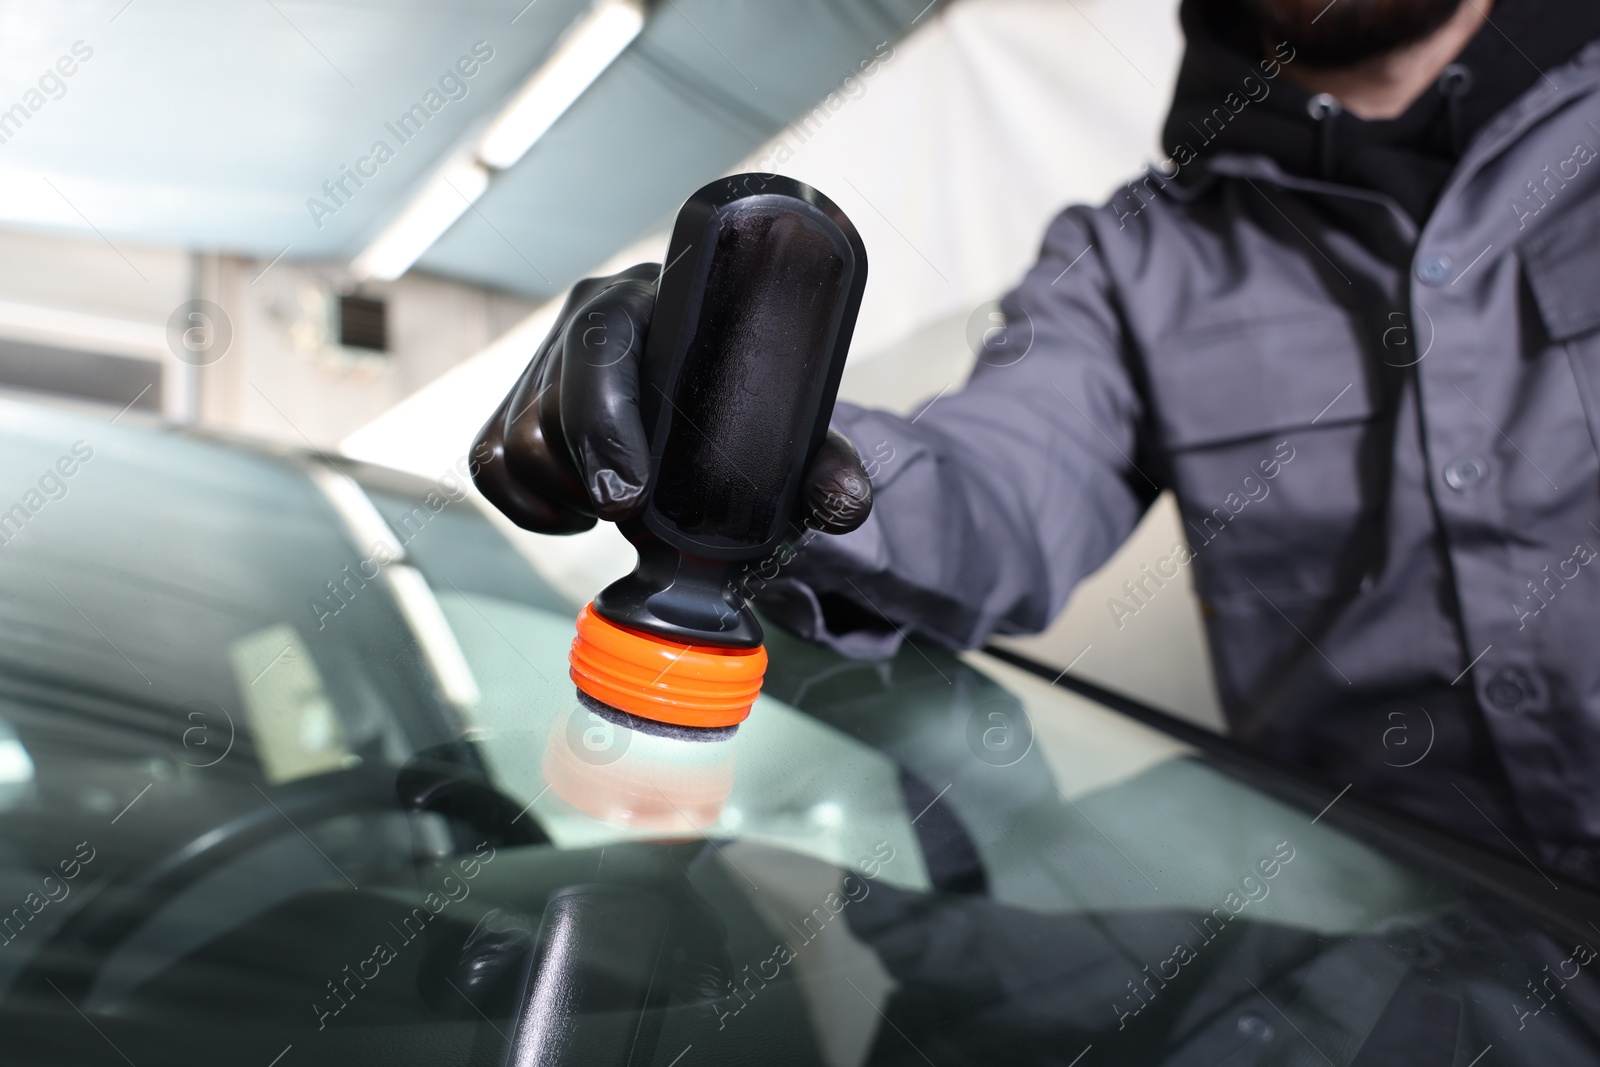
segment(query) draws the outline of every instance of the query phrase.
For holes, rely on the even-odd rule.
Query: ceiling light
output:
[[[565,32],[548,58],[501,111],[476,147],[476,160],[456,159],[432,179],[397,218],[350,266],[357,280],[393,280],[406,272],[486,190],[491,170],[504,170],[517,162],[640,33],[646,20],[643,0],[599,0]]]
[[[646,13],[640,0],[600,0],[568,30],[547,59],[496,118],[479,145],[478,158],[489,167],[500,171],[514,165],[621,53],[643,28]]]
[[[458,158],[436,174],[413,199],[402,214],[382,232],[376,240],[351,263],[351,270],[358,280],[373,279],[391,281],[403,275],[485,191],[489,180],[488,171],[477,162]]]

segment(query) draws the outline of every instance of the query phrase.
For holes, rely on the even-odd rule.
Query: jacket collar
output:
[[[1600,83],[1600,41],[1592,42],[1570,61],[1546,72],[1536,84],[1479,131],[1449,179],[1441,198],[1471,179],[1482,168],[1515,145],[1533,127],[1571,102],[1593,94]],[[1281,188],[1313,195],[1357,201],[1381,208],[1406,246],[1414,246],[1423,228],[1391,196],[1352,185],[1289,174],[1278,161],[1265,153],[1223,151],[1197,162],[1188,181],[1175,181],[1152,165],[1147,172],[1160,179],[1164,194],[1183,204],[1200,198],[1223,178],[1261,181]]]
[[[1583,66],[1584,44],[1600,37],[1600,5],[1591,0],[1497,0],[1489,21],[1468,44],[1444,77],[1396,120],[1364,121],[1332,105],[1311,106],[1314,98],[1283,74],[1295,64],[1293,49],[1284,44],[1262,48],[1259,27],[1246,0],[1184,0],[1179,14],[1188,42],[1163,136],[1163,148],[1182,168],[1176,182],[1190,185],[1220,157],[1263,156],[1276,162],[1278,173],[1384,193],[1419,222],[1426,218],[1473,146],[1521,106],[1538,106],[1539,87],[1552,88],[1555,70]]]

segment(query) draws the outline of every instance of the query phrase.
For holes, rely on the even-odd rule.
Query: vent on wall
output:
[[[338,341],[341,346],[381,352],[388,351],[387,339],[386,302],[381,299],[351,295],[340,295],[338,306]]]

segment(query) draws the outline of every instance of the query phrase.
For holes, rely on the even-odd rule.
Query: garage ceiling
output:
[[[393,218],[433,170],[484,127],[586,5],[586,0],[486,0],[445,3],[285,0],[57,0],[49,4],[7,0],[0,13],[0,225],[99,234],[111,240],[300,260],[352,258]],[[515,167],[498,175],[488,192],[420,261],[420,269],[533,296],[550,296],[625,244],[666,222],[686,193],[724,172],[839,85],[880,41],[896,39],[922,20],[928,0],[657,0],[642,35]],[[314,217],[308,199],[332,203],[322,186],[371,153],[379,140],[393,153],[334,213]],[[403,143],[390,127],[416,103],[437,107],[424,127]],[[475,47],[493,53],[461,87],[440,79]]]

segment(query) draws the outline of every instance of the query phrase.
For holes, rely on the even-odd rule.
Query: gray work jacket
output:
[[[1387,196],[1285,174],[1266,157],[1219,154],[1173,182],[1152,171],[1099,207],[1070,207],[1048,227],[1039,260],[1003,302],[1006,336],[987,348],[966,386],[910,419],[841,404],[834,418],[872,467],[876,503],[866,526],[845,537],[812,536],[763,597],[777,617],[850,653],[883,654],[899,643],[897,631],[828,634],[818,593],[864,602],[903,629],[961,647],[1046,626],[1082,578],[1116,550],[1160,488],[1175,491],[1189,539],[1134,575],[1121,610],[1134,613],[1183,567],[1193,568],[1222,702],[1234,734],[1259,748],[1486,838],[1536,839],[1557,864],[1564,844],[1600,841],[1600,145],[1600,42],[1550,74],[1477,133],[1422,230]]]

